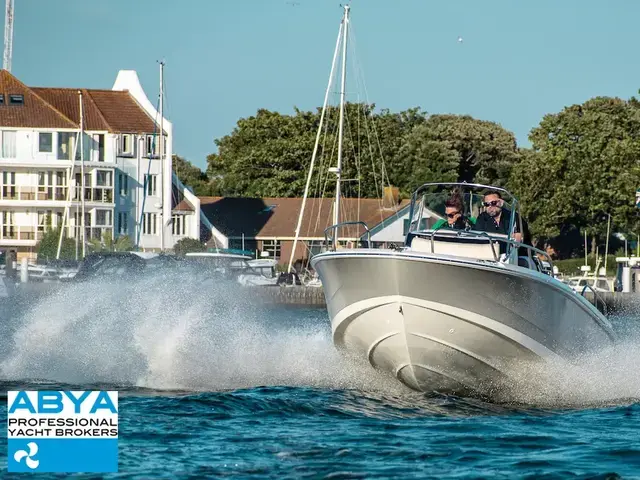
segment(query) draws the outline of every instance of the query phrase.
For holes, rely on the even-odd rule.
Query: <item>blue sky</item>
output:
[[[155,104],[159,86],[158,59],[165,59],[165,113],[175,126],[174,151],[204,169],[207,155],[215,150],[214,140],[231,132],[239,118],[253,115],[259,107],[290,113],[295,106],[306,110],[321,106],[342,11],[338,0],[190,0],[174,1],[126,0],[15,0],[13,73],[30,86],[111,88],[119,69],[136,69],[147,94]],[[358,60],[361,65],[370,101],[395,111],[417,106],[430,113],[468,114],[496,122],[513,132],[521,145],[528,145],[527,135],[546,113],[556,112],[568,105],[599,95],[630,97],[640,89],[639,30],[640,1],[634,0],[352,0],[351,5]]]

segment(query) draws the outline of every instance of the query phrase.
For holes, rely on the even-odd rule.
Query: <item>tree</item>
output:
[[[115,239],[111,233],[107,231],[104,231],[100,239],[92,239],[88,241],[90,245],[89,250],[92,252],[115,252],[130,251],[134,249],[133,241],[126,235],[121,235]]]
[[[510,183],[523,204],[523,213],[529,220],[533,235],[549,243],[556,242],[576,230],[586,231],[588,235],[602,238],[606,232],[608,215],[611,214],[613,228],[624,233],[636,231],[638,227],[638,214],[634,204],[634,195],[640,175],[638,161],[640,150],[640,109],[636,100],[626,101],[618,98],[596,97],[580,105],[572,105],[555,114],[546,115],[538,126],[531,131],[532,151],[526,153],[512,172]],[[591,249],[594,253],[598,241],[594,238]]]
[[[194,252],[204,252],[206,249],[205,245],[200,241],[196,239],[187,237],[181,239],[177,242],[174,247],[174,253],[177,255],[183,255],[187,253]]]
[[[386,110],[375,113],[375,105],[347,103],[343,145],[342,172],[344,196],[379,198],[382,194],[382,185],[397,185],[406,196],[416,185],[431,180],[451,180],[478,181],[502,185],[519,157],[514,136],[495,123],[478,120],[468,116],[436,115],[429,117],[417,107],[396,114]],[[220,152],[208,157],[208,174],[216,191],[228,196],[302,196],[322,111],[304,112],[296,109],[294,115],[286,115],[262,109],[254,116],[240,120],[232,133],[216,141]],[[329,167],[335,166],[339,108],[329,106],[317,157],[316,171],[312,180],[312,196],[322,196],[335,177],[328,172]]]
[[[56,259],[61,230],[59,227],[55,229],[49,228],[44,234],[37,245],[37,256],[39,261],[50,261]],[[62,240],[60,258],[67,260],[76,259],[76,247],[75,240],[70,238],[65,235]]]
[[[415,189],[426,182],[457,182],[459,165],[459,154],[445,142],[431,139],[427,125],[417,126],[407,137],[398,152],[398,159],[395,163],[397,170],[394,174],[397,184],[401,186],[404,196],[410,196]]]
[[[207,175],[207,174],[187,160],[177,155],[173,155],[173,171],[175,173],[185,186],[190,187],[194,194],[200,196],[206,196],[215,195],[213,187]]]
[[[458,159],[457,180],[501,186],[505,185],[512,168],[519,160],[519,153],[514,135],[496,123],[477,119],[467,115],[433,115],[427,120],[424,130],[427,140],[443,142],[446,147],[457,152]]]

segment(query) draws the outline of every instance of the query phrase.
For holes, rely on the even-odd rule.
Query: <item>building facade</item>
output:
[[[177,241],[185,237],[200,238],[200,210],[198,201],[193,201],[191,211],[173,211],[186,196],[192,196],[175,178],[172,171],[172,124],[165,119],[160,122],[159,115],[141,88],[136,72],[120,71],[112,90],[28,87],[7,71],[0,70],[0,250],[15,250],[19,259],[25,256],[35,260],[38,242],[49,228],[63,227],[65,234],[79,242],[102,238],[106,235],[115,238],[126,235],[141,249],[154,251],[172,248]],[[161,159],[159,144],[161,137],[164,145]],[[83,236],[82,228],[83,210],[85,231]]]

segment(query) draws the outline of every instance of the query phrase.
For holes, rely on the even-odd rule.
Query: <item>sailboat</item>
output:
[[[340,189],[341,156],[338,152],[334,223],[326,232],[327,251],[315,255],[310,262],[321,278],[330,318],[334,345],[352,357],[358,358],[415,390],[490,395],[498,389],[509,388],[521,380],[516,368],[524,362],[571,362],[590,349],[613,345],[615,338],[610,322],[593,304],[544,271],[541,258],[552,266],[553,262],[546,252],[521,243],[518,234],[519,202],[508,190],[489,185],[460,183],[425,183],[414,192],[411,199],[409,230],[403,246],[393,249],[372,249],[369,236],[368,248],[338,248]],[[429,222],[430,212],[436,212],[444,218],[447,200],[453,191],[459,192],[464,202],[464,215],[473,218],[489,207],[483,196],[490,191],[502,199],[495,204],[509,211],[508,234],[475,231],[472,224],[465,229],[439,228]],[[346,43],[350,8],[345,6],[341,29]],[[345,77],[343,54],[341,96],[341,113],[344,107]]]

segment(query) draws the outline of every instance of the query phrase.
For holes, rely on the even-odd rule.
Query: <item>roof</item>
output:
[[[107,131],[113,133],[153,133],[160,128],[128,91],[121,91],[94,89],[28,87],[9,72],[5,70],[0,70],[0,94],[5,94],[5,103],[0,106],[0,125],[5,127],[28,128],[53,128],[80,129],[80,113],[78,91],[82,91],[84,129],[91,131]],[[10,105],[7,98],[12,94],[23,94],[25,103],[19,105]]]
[[[201,204],[201,211],[213,225],[227,237],[263,238],[294,237],[303,198],[250,198],[228,197],[199,197]],[[340,221],[364,221],[370,229],[386,219],[395,215],[397,211],[409,204],[410,200],[403,200],[395,208],[382,208],[382,199],[367,199],[343,198],[341,202]],[[305,207],[305,212],[300,231],[300,238],[323,238],[325,229],[333,224],[333,198],[308,198]],[[365,231],[361,225],[343,227],[338,234],[342,237],[357,238]]]
[[[14,127],[18,128],[25,127],[56,128],[79,128],[71,120],[40,97],[24,84],[6,70],[0,70],[0,94],[4,94],[5,104],[0,106],[0,125],[8,127]],[[8,104],[8,97],[13,94],[24,95],[24,104],[20,105],[12,105]]]
[[[173,212],[193,212],[194,210],[193,206],[185,199],[184,199],[176,205],[173,209]]]

